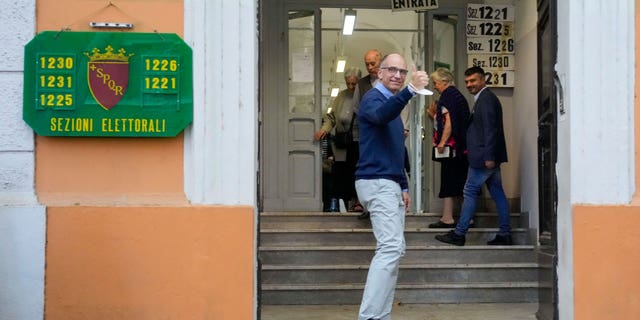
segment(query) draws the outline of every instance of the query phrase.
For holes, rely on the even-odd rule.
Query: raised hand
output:
[[[411,70],[411,79],[410,83],[415,89],[420,90],[426,87],[429,83],[429,78],[428,74],[424,71],[418,71],[415,65],[413,64],[412,63]]]

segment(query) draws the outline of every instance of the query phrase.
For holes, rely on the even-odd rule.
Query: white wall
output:
[[[559,149],[570,145],[571,156],[571,203],[608,204],[628,204],[634,192],[635,176],[635,167],[633,147],[634,50],[634,0],[621,0],[611,2],[589,1],[571,1],[567,4],[559,4],[559,8],[568,6],[569,12],[564,13],[569,19],[559,19],[559,25],[569,24],[559,36],[560,52],[566,49],[557,66],[564,77],[565,95],[568,101],[568,124],[570,128],[570,136],[569,145],[559,143]]]
[[[536,0],[523,0],[517,2],[516,11],[516,74],[514,94],[514,109],[513,120],[517,125],[514,129],[513,141],[519,148],[518,160],[519,158],[518,178],[521,201],[521,210],[529,213],[529,225],[534,228],[538,228],[539,223],[538,184],[538,161],[537,148],[538,128],[537,124],[538,108],[537,63],[527,63],[537,61],[537,7]]]
[[[257,205],[257,180],[258,66],[257,1],[248,0],[230,1],[185,0],[185,41],[193,48],[194,88],[194,108],[193,125],[185,131],[185,192],[192,203],[230,205]]]
[[[573,204],[624,204],[629,202],[634,192],[634,101],[634,0],[624,0],[609,2],[569,0],[558,2],[558,61],[556,69],[562,85],[567,113],[559,117],[558,128],[558,161],[556,169],[558,180],[558,241],[559,313],[560,319],[569,320],[574,318],[573,256]]]
[[[43,320],[44,304],[44,260],[46,215],[45,208],[37,203],[34,187],[34,144],[33,131],[22,119],[23,61],[24,46],[35,34],[35,0],[4,3],[0,12],[0,19],[3,23],[0,35],[0,95],[3,99],[0,117],[0,163],[0,319]]]
[[[34,146],[33,131],[22,119],[23,47],[35,34],[35,1],[19,1],[3,6],[0,16],[3,26],[0,32],[0,40],[3,45],[0,48],[0,97],[3,97],[3,110],[0,114],[0,120],[3,125],[0,128],[0,204],[35,204],[34,189],[34,158],[33,154]]]
[[[0,319],[42,320],[44,316],[44,276],[45,256],[44,252],[46,228],[45,215],[45,208],[34,206],[0,206]]]

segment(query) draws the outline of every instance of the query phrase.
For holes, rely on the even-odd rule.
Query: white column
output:
[[[193,48],[194,86],[194,124],[187,129],[185,137],[185,191],[191,202],[201,204],[242,205],[256,206],[258,131],[258,53],[257,2],[248,0],[226,1],[185,0],[185,40]]]
[[[44,318],[44,280],[46,220],[45,207],[38,204],[34,184],[34,137],[32,129],[22,120],[24,63],[23,64],[24,46],[35,36],[35,0],[5,2],[0,13],[0,21],[4,22],[0,34],[0,97],[2,97],[2,110],[0,117],[0,193],[0,319],[11,319],[40,320]]]

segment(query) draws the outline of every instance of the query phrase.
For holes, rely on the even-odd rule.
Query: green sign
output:
[[[59,32],[47,31],[36,36],[25,48],[23,119],[41,136],[160,137],[170,137],[178,135],[192,121],[193,109],[192,50],[177,34],[110,32]]]

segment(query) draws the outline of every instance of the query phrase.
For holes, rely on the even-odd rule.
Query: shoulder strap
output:
[[[350,122],[349,129],[346,131],[350,133],[352,132],[353,125],[355,118],[356,113],[354,112],[352,112],[352,118]]]

